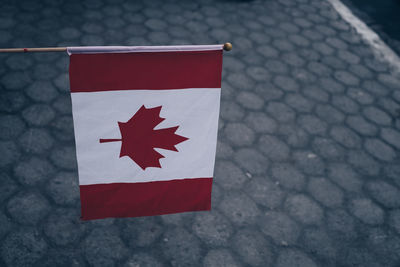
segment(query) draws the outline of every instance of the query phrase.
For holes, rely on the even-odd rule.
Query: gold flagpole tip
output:
[[[232,44],[228,42],[224,44],[223,48],[225,51],[229,51],[232,50]]]

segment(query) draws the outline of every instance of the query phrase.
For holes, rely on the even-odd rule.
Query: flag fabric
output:
[[[127,217],[146,216],[211,209],[211,194],[216,148],[221,86],[222,56],[223,45],[204,46],[114,47],[69,47],[67,50],[70,56],[70,85],[80,188],[82,220],[87,220],[111,217]]]

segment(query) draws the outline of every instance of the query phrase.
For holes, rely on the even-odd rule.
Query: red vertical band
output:
[[[117,53],[85,54],[72,54],[70,57],[70,84],[71,92],[89,92],[98,91],[148,89],[158,90],[167,89],[202,88],[221,88],[222,50],[214,50],[212,51],[153,52]]]
[[[211,210],[211,200],[212,178],[196,178],[194,179],[185,179],[139,183],[122,183],[83,185],[80,186],[82,217],[83,220],[99,219],[110,217],[125,217],[148,216],[191,211]]]

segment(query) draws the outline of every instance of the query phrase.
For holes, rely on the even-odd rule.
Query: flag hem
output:
[[[75,54],[86,54],[109,53],[124,53],[147,52],[170,52],[179,51],[177,52],[186,51],[205,51],[222,50],[224,45],[222,44],[215,45],[190,45],[168,46],[85,46],[67,47],[67,51],[68,55]]]

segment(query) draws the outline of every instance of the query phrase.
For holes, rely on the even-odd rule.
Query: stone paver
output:
[[[155,45],[233,43],[233,51],[224,53],[221,110],[211,212],[200,212],[138,218],[110,219],[87,222],[80,221],[79,191],[68,75],[68,56],[62,53],[18,54],[0,54],[0,239],[0,266],[275,266],[279,267],[298,266],[400,266],[400,82],[387,63],[375,58],[373,52],[325,0],[227,1],[211,0],[189,1],[66,0],[52,1],[25,1],[2,1],[0,11],[0,47],[19,47],[82,45]]]

